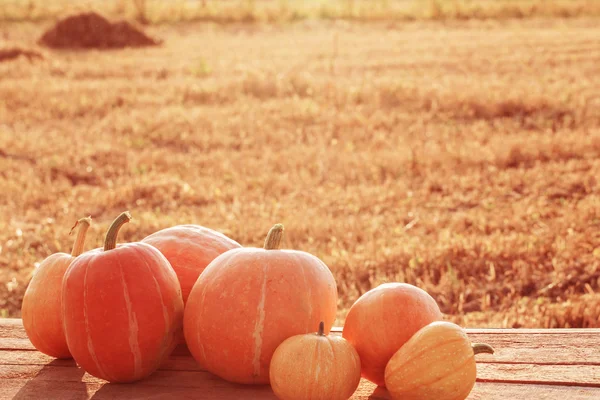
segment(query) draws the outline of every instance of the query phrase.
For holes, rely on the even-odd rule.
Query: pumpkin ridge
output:
[[[412,361],[412,360],[428,351],[437,349],[442,346],[458,342],[459,342],[465,339],[462,338],[458,338],[446,342],[442,342],[437,344],[434,346],[423,349],[422,349],[418,352],[415,353],[413,357],[406,361]]]
[[[305,290],[307,297],[308,301],[307,302],[309,310],[308,309],[309,318],[306,320],[309,325],[312,321],[313,310],[311,297],[312,295],[310,285],[308,285],[305,268],[302,265],[301,260],[298,254],[293,254],[293,259],[296,264],[301,265],[300,269],[302,272],[304,283]],[[306,331],[311,331],[307,326]]]
[[[137,319],[132,309],[131,299],[129,295],[129,291],[126,284],[123,269],[120,258],[117,258],[117,262],[120,271],[121,281],[123,288],[123,294],[127,311],[129,323],[129,339],[128,337],[131,352],[133,356],[134,364],[134,376],[136,380],[141,374],[141,353],[138,340],[139,328]]]
[[[434,350],[444,345],[453,343],[464,340],[462,338],[458,338],[447,342],[438,343],[438,344],[432,347],[423,348],[421,349],[409,358],[404,362],[402,363],[405,365],[414,360],[418,357],[427,352],[431,350]],[[396,370],[390,370],[390,374],[392,374],[396,372]],[[402,365],[398,366],[402,368]]]
[[[196,332],[196,342],[199,346],[201,353],[201,358],[204,364],[206,364],[206,355],[203,342],[200,338],[200,332],[201,334],[200,325],[201,318],[197,318],[194,322],[195,322],[194,328]],[[201,305],[205,304],[206,291],[206,287],[202,287],[201,298]],[[204,310],[202,306],[200,309],[200,314],[202,314]]]
[[[195,324],[193,328],[195,331],[196,338],[196,343],[199,347],[201,353],[200,357],[203,362],[200,363],[205,370],[207,362],[206,354],[204,346],[204,342],[201,338],[201,332],[200,323],[203,318],[197,318],[193,320]],[[200,315],[204,314],[204,307],[207,290],[207,288],[211,285],[201,286],[200,299],[202,300],[198,303],[202,305],[199,309],[199,313]],[[223,253],[216,258],[227,259],[231,263],[232,263],[231,259],[237,254],[236,249],[232,249],[224,253]],[[203,272],[205,279],[211,278],[211,284],[214,283],[215,278],[210,274],[212,261],[207,266]],[[190,296],[194,290],[196,285],[195,284],[190,292]],[[207,274],[204,274],[204,271],[207,271]],[[186,343],[188,340],[186,337]],[[185,310],[184,313],[185,316]]]
[[[329,336],[325,336],[326,339],[331,349],[332,357],[332,365],[335,369],[336,361],[336,354],[334,349],[333,342]],[[340,381],[340,379],[333,379],[332,383],[331,392],[332,394],[336,394],[337,390],[336,383]]]
[[[466,387],[463,393],[460,393],[460,392],[453,398],[449,400],[461,400],[466,399],[472,390],[474,385],[470,387],[469,389],[468,387],[468,392]]]
[[[318,377],[320,373],[319,352],[319,350],[321,342],[320,338],[318,335],[314,349],[312,360],[312,365],[314,366],[313,371],[314,381],[317,382],[319,381]],[[309,399],[314,397],[313,393],[314,389],[313,385],[308,385],[306,386],[310,388],[307,398],[309,398]]]
[[[263,280],[261,288],[261,296],[257,308],[257,320],[255,324],[255,329],[253,333],[254,342],[253,369],[253,374],[255,378],[260,376],[260,360],[262,349],[263,339],[262,335],[264,330],[265,318],[265,308],[267,275],[268,269],[263,256],[263,263],[262,267],[263,271]]]
[[[69,256],[68,255],[67,253],[57,253],[48,257],[47,259],[50,263],[51,260],[53,264],[59,262],[58,260],[60,257],[61,259],[63,255]],[[37,334],[37,332],[36,331],[35,335],[38,340],[47,348],[53,348],[53,346],[52,345],[48,346],[48,344],[44,335]],[[32,314],[31,312],[32,320],[32,325],[36,327],[36,323],[37,313],[33,312]],[[54,258],[58,259],[56,260],[55,262]],[[63,329],[63,334],[64,332],[64,327]],[[62,304],[61,307],[62,309]]]
[[[422,382],[416,386],[412,386],[411,389],[419,388],[423,386],[426,386],[431,385],[442,380],[451,376],[461,371],[462,368],[472,360],[469,356],[463,363],[456,367],[454,369],[450,374],[439,377],[436,378],[431,381],[426,382]]]
[[[89,261],[85,265],[85,269],[83,287],[84,285],[83,298],[83,306],[84,322],[87,340],[87,347],[88,351],[98,370],[103,376],[107,378],[109,377],[101,366],[99,361],[96,355],[95,350],[89,328],[88,306],[87,295],[88,290],[87,277],[89,270],[90,266],[95,258],[96,258],[96,254],[93,254]]]
[[[157,280],[144,255],[137,247],[131,247],[135,252],[139,254],[149,272],[152,277],[154,284],[159,296],[162,308],[164,322],[165,324],[165,330],[168,330],[169,324],[168,311],[164,302],[164,299]],[[171,336],[163,335],[163,340],[161,344],[162,352],[157,362],[161,362],[164,358],[164,353],[169,350],[166,345],[168,341]]]

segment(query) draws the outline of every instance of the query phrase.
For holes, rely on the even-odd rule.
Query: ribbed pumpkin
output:
[[[278,346],[273,355],[270,367],[270,384],[277,397],[282,400],[348,400],[359,386],[361,376],[360,359],[354,347],[340,336],[324,335],[324,322],[320,322],[318,333],[296,335],[288,338]]]
[[[68,348],[63,329],[61,298],[62,283],[65,273],[75,258],[83,252],[86,234],[91,224],[91,217],[86,217],[79,220],[71,230],[71,234],[75,227],[79,226],[76,239],[70,254],[60,252],[51,255],[41,262],[32,277],[24,294],[21,311],[23,324],[28,337],[35,348],[41,352],[55,358],[66,359],[72,358]]]
[[[385,369],[385,377],[386,387],[393,399],[402,400],[463,400],[467,398],[476,381],[476,364],[474,356],[480,353],[494,354],[493,348],[486,344],[472,344],[464,330],[458,325],[448,322],[437,321],[430,324],[420,330],[392,356]]]
[[[384,371],[387,363],[397,350],[413,336],[418,330],[432,322],[442,319],[442,314],[435,300],[425,291],[415,286],[404,283],[385,283],[363,294],[351,307],[346,317],[343,332],[343,337],[353,344],[359,354],[361,360],[362,376],[380,386],[385,386]]]
[[[113,382],[132,382],[150,376],[171,353],[181,336],[183,311],[183,303],[180,286],[176,274],[165,257],[153,246],[143,243],[127,243],[116,246],[117,234],[122,225],[129,221],[131,217],[126,211],[114,221],[107,233],[103,249],[96,249],[83,254],[74,261],[68,269],[63,280],[62,302],[65,334],[68,346],[75,361],[86,371],[96,377]]]
[[[328,333],[335,319],[337,306],[337,288],[335,280],[329,268],[318,258],[308,253],[294,250],[279,250],[283,229],[282,224],[277,224],[269,232],[263,248],[243,248],[230,250],[220,255],[207,266],[192,289],[186,306],[184,318],[184,332],[188,347],[194,358],[210,372],[229,381],[246,384],[269,384],[269,367],[274,350],[286,339],[294,335],[312,332],[320,321],[324,321],[324,329]]]
[[[181,287],[184,304],[186,304],[190,292],[198,277],[210,262],[219,255],[230,249],[243,247],[240,244],[217,231],[197,225],[180,225],[160,230],[144,238],[141,242],[149,244],[157,248],[167,259],[177,274]]]

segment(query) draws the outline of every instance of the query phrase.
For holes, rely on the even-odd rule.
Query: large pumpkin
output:
[[[229,381],[247,384],[269,384],[269,369],[271,358],[276,348],[286,339],[294,335],[312,332],[320,321],[324,321],[324,329],[328,333],[335,319],[337,306],[337,287],[333,275],[327,266],[315,256],[302,251],[278,249],[283,232],[283,225],[277,224],[270,230],[263,248],[243,248],[230,250],[220,255],[207,266],[192,289],[186,306],[184,318],[184,332],[188,347],[194,358],[210,372]]]
[[[21,311],[23,324],[28,337],[35,348],[43,353],[56,358],[66,359],[72,358],[68,348],[63,329],[63,323],[61,301],[62,280],[67,269],[76,257],[83,253],[86,234],[91,224],[91,217],[86,217],[79,220],[72,229],[71,234],[75,227],[79,226],[76,239],[70,254],[60,252],[51,255],[41,262],[32,277],[24,294]]]
[[[122,225],[130,220],[129,212],[125,212],[114,221],[107,233],[103,249],[96,249],[83,254],[74,261],[68,269],[63,280],[62,303],[65,333],[68,346],[74,359],[82,368],[93,376],[113,382],[133,382],[144,378],[154,372],[174,348],[180,338],[182,326],[183,304],[180,286],[174,271],[165,257],[154,247],[144,243],[129,243],[116,246],[117,233]]]
[[[394,353],[415,334],[418,330],[432,322],[442,319],[442,314],[435,300],[425,291],[415,286],[404,283],[385,283],[363,294],[351,307],[346,317],[343,332],[343,337],[353,344],[361,357],[362,376],[380,386],[385,386],[384,371],[387,363]]]
[[[386,387],[393,399],[402,400],[463,400],[467,398],[475,383],[477,371],[474,355],[481,353],[494,354],[493,348],[486,344],[472,344],[464,330],[458,325],[448,322],[437,321],[426,326],[420,330],[401,348],[392,356],[385,369],[385,377]]]
[[[230,249],[243,247],[240,244],[219,232],[197,225],[179,225],[158,231],[146,237],[141,241],[156,247],[166,257],[177,274],[181,287],[184,304],[186,303],[190,292],[198,277],[210,262],[219,255]]]
[[[318,333],[296,335],[287,339],[278,346],[271,360],[270,373],[270,381],[272,389],[278,398],[282,400],[346,400],[351,397],[359,385],[361,376],[360,359],[354,347],[340,336],[324,335],[324,322],[320,322]]]

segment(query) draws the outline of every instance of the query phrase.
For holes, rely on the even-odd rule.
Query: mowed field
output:
[[[0,40],[40,51],[44,59],[19,58],[0,62],[0,314],[18,318],[22,297],[34,266],[55,251],[69,252],[74,238],[68,232],[76,220],[90,214],[94,221],[85,248],[99,247],[109,223],[121,212],[129,209],[134,219],[121,230],[120,241],[136,241],[161,228],[191,223],[217,229],[246,246],[261,246],[270,227],[277,222],[285,225],[283,247],[307,251],[321,258],[335,274],[339,292],[338,325],[342,325],[348,308],[362,293],[386,281],[408,282],[429,291],[449,320],[471,327],[600,327],[600,25],[597,18],[483,21],[410,21],[367,23],[306,20],[282,24],[227,24],[187,23],[146,27],[146,32],[165,40],[160,47],[104,51],[58,51],[41,48],[34,43],[53,22],[13,22],[0,24]]]

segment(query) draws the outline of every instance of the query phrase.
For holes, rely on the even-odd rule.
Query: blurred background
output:
[[[68,234],[75,221],[90,214],[94,220],[85,248],[99,247],[109,223],[121,212],[129,209],[134,219],[121,230],[120,241],[136,241],[159,229],[188,222],[218,230],[245,246],[260,246],[273,223],[285,224],[283,247],[310,252],[323,260],[335,275],[339,290],[338,325],[342,325],[348,308],[362,293],[384,282],[403,281],[422,287],[436,299],[447,319],[469,327],[599,327],[600,319],[600,2],[592,0],[421,0],[242,0],[128,0],[82,1],[0,0],[0,317],[19,317],[22,297],[35,266],[53,252],[70,252],[74,237]]]

